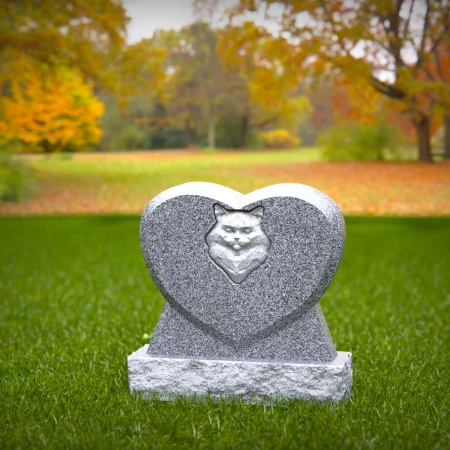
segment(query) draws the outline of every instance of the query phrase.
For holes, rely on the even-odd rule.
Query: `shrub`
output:
[[[275,130],[269,131],[261,133],[261,137],[262,137],[265,148],[277,149],[284,148],[291,148],[300,144],[300,139],[288,131],[281,129],[277,129]]]
[[[171,128],[173,129],[168,130],[164,144],[164,148],[173,149],[183,148],[184,146],[184,134],[183,130],[177,129]]]
[[[262,136],[259,134],[251,131],[247,133],[245,144],[245,148],[257,150],[260,149],[264,147],[264,142]]]
[[[33,182],[32,170],[22,161],[16,158],[14,158],[9,154],[0,154],[0,200],[16,202],[25,198],[31,189]]]
[[[225,115],[220,118],[217,123],[216,130],[216,146],[220,148],[237,148],[241,144],[242,128],[242,120],[239,120],[234,117]]]
[[[166,139],[166,135],[163,129],[158,129],[157,130],[150,134],[147,139],[147,148],[154,149],[161,149],[165,148]]]
[[[124,128],[121,133],[118,142],[118,150],[133,150],[142,149],[145,143],[146,137],[145,133],[135,126],[131,125]]]
[[[398,154],[399,135],[396,129],[392,126],[383,122],[379,122],[372,124],[366,125],[351,123],[340,124],[333,127],[328,132],[321,135],[318,141],[319,145],[323,147],[323,155],[325,159],[334,161],[357,160],[380,161],[386,159],[388,154],[393,155]]]

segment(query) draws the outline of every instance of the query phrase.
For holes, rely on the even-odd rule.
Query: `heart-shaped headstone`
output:
[[[292,359],[289,348],[301,353],[301,346],[311,347],[308,354],[314,351],[313,335],[322,335],[322,345],[327,346],[330,360],[333,353],[327,328],[317,303],[333,279],[341,259],[345,240],[345,225],[339,208],[329,197],[314,188],[297,184],[282,184],[270,186],[245,195],[217,184],[197,182],[180,185],[162,192],[147,205],[141,220],[141,247],[146,264],[155,283],[166,299],[167,303],[148,352],[176,356],[235,357],[264,358],[269,354],[287,354],[281,359]],[[299,348],[287,339],[286,350],[280,350],[279,339],[290,334],[298,343]],[[309,327],[315,331],[301,329]]]

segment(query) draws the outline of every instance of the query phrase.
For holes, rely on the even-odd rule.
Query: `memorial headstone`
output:
[[[128,357],[130,390],[158,393],[165,400],[177,395],[207,395],[220,398],[241,396],[244,400],[262,401],[280,398],[296,398],[341,400],[349,394],[352,381],[352,361],[350,353],[336,351],[321,309],[318,302],[331,282],[339,266],[345,242],[345,223],[338,207],[328,196],[313,188],[298,184],[280,184],[266,187],[245,195],[223,186],[210,183],[196,182],[173,187],[161,193],[148,204],[141,218],[140,238],[143,256],[151,277],[167,301],[150,344],[143,347]]]

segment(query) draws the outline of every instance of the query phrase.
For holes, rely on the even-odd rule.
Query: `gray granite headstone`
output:
[[[167,301],[146,354],[149,360],[142,363],[142,352],[131,355],[136,364],[130,363],[130,386],[133,390],[132,373],[139,377],[144,367],[170,367],[170,383],[187,371],[182,362],[178,374],[172,373],[174,361],[201,361],[207,373],[214,366],[219,373],[233,368],[219,361],[240,362],[240,367],[247,362],[268,363],[262,373],[279,370],[277,377],[291,362],[304,366],[322,364],[325,369],[336,372],[336,361],[347,361],[342,367],[348,380],[337,390],[347,392],[351,383],[351,355],[337,353],[318,302],[334,277],[342,256],[345,240],[345,224],[339,208],[328,196],[313,188],[298,184],[282,184],[270,186],[244,195],[226,187],[210,183],[197,182],[176,186],[161,193],[148,204],[141,219],[140,235],[142,252],[151,277]],[[203,382],[196,379],[198,385],[207,385],[214,376],[202,373]],[[151,385],[155,383],[154,375],[149,375]],[[251,365],[250,372],[260,370]]]
[[[209,183],[188,183],[165,191],[150,202],[144,212],[141,222],[141,247],[148,270],[167,302],[147,353],[158,356],[245,359],[303,362],[332,361],[337,355],[318,302],[336,273],[344,248],[345,230],[342,215],[335,203],[324,194],[310,187],[296,184],[284,184],[272,186],[244,195],[225,187]]]

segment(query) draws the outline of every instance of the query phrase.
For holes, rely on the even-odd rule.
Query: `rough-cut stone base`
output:
[[[352,354],[347,352],[338,352],[336,359],[329,363],[300,363],[191,359],[167,358],[147,355],[148,344],[128,357],[128,370],[130,390],[134,392],[157,393],[162,400],[169,400],[178,395],[189,395],[204,396],[209,395],[213,398],[230,398],[237,397],[253,402],[295,398],[338,401],[346,398],[351,390],[352,380]]]

